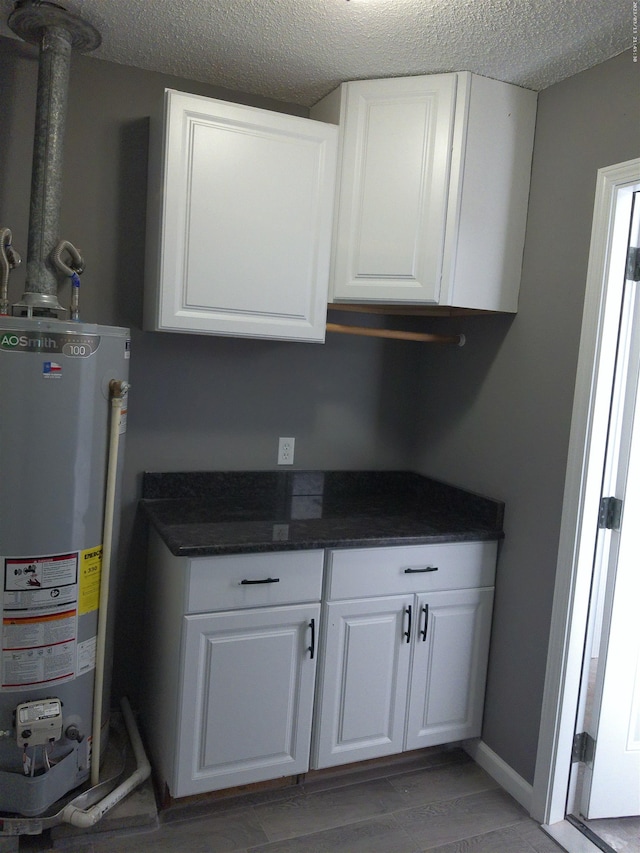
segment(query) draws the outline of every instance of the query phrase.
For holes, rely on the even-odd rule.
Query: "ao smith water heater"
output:
[[[8,274],[20,261],[9,228],[0,229],[0,610],[2,625],[0,654],[0,833],[35,832],[29,821],[11,819],[42,815],[66,795],[88,780],[97,786],[100,760],[108,735],[112,624],[108,600],[118,515],[118,472],[122,462],[130,343],[128,330],[79,322],[78,285],[84,263],[76,248],[58,237],[63,136],[71,48],[92,49],[101,42],[95,29],[56,4],[21,0],[9,18],[9,25],[22,39],[39,44],[40,55],[29,230],[26,290],[20,302],[9,305]],[[66,277],[71,287],[70,312],[58,302],[58,283]],[[81,814],[66,798],[67,810],[60,819],[88,826],[97,818],[75,819],[70,813]],[[51,824],[39,821],[35,831]]]
[[[127,381],[128,335],[124,329],[35,318],[0,318],[0,571],[2,622],[0,669],[0,810],[35,816],[89,777],[93,739],[92,722],[101,580],[111,387],[112,378]],[[109,718],[108,691],[103,692],[106,722]],[[123,446],[120,442],[116,464],[120,466]],[[124,430],[123,415],[117,429]]]

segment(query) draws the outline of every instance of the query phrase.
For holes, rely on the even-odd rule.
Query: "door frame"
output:
[[[625,199],[640,182],[640,158],[598,170],[581,336],[572,416],[546,674],[531,809],[532,818],[548,826],[564,820],[585,641],[588,626],[589,604],[603,465],[606,449],[606,423],[613,378],[617,324],[613,281],[624,277],[624,261],[611,254]]]

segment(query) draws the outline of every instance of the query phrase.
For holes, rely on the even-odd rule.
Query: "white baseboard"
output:
[[[480,739],[464,741],[462,745],[465,750],[481,768],[485,770],[500,786],[523,806],[530,815],[533,796],[533,786],[526,781]]]

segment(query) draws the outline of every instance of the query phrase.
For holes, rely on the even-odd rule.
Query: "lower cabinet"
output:
[[[153,530],[150,545],[148,605],[148,660],[143,691],[142,721],[158,783],[172,797],[182,797],[304,773],[310,769],[349,763],[480,735],[492,607],[496,542],[448,543],[444,545],[290,552],[190,558],[173,556]]]
[[[313,767],[321,768],[393,754],[480,735],[492,610],[496,543],[465,543],[457,545],[333,552],[328,579],[328,599],[353,592],[357,584],[371,597],[331,601],[326,606],[316,714]],[[381,594],[394,590],[404,592],[411,588],[430,590],[397,595]],[[439,589],[449,584],[461,586],[456,589]]]
[[[188,796],[306,772],[309,767],[324,554],[323,550],[312,551],[189,558],[173,556],[155,532],[151,531],[148,576],[148,659],[143,690],[142,723],[159,789],[173,798]]]

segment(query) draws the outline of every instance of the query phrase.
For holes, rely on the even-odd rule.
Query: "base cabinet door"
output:
[[[488,654],[493,598],[493,588],[439,592],[417,596],[417,608],[415,645],[409,692],[409,703],[405,749],[410,750],[477,736],[481,733],[484,692]]]
[[[185,616],[183,676],[174,796],[180,797],[308,771],[316,659],[315,641],[320,613],[320,604],[305,605]]]
[[[313,767],[317,768],[333,766],[401,752],[403,747],[410,653],[410,636],[413,596],[395,596],[375,599],[341,601],[327,605],[323,654],[324,666],[321,678],[316,716],[316,729]]]

